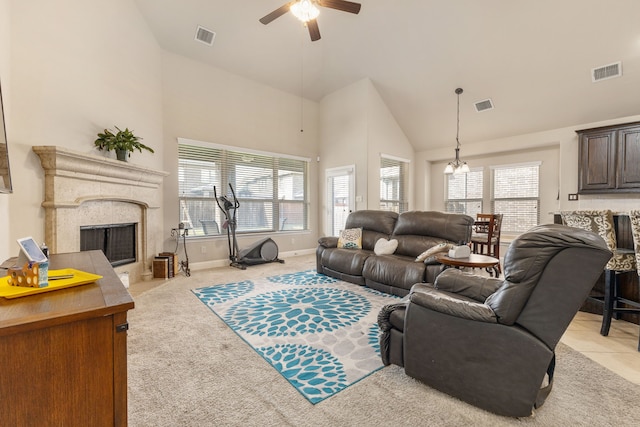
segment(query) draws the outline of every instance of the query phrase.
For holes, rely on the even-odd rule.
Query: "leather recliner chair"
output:
[[[504,280],[481,276],[453,269],[446,270],[437,277],[433,285],[424,283],[414,285],[405,301],[384,307],[379,314],[381,356],[385,365],[394,364],[404,367],[405,373],[437,389],[481,408],[501,415],[520,417],[531,415],[534,408],[541,406],[552,387],[556,345],[598,278],[611,255],[604,241],[597,234],[561,225],[545,225],[536,227],[512,241],[504,261]]]

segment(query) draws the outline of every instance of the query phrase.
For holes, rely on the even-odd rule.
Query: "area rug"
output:
[[[193,293],[230,327],[241,338],[269,363],[310,402],[315,404],[337,393],[382,368],[378,340],[377,314],[382,306],[397,301],[397,297],[335,279],[310,270],[295,273],[217,285],[195,289]]]

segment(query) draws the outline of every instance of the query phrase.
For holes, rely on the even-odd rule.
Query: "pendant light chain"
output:
[[[455,159],[448,163],[444,171],[445,174],[450,174],[467,173],[470,171],[469,167],[465,161],[460,160],[459,154],[460,148],[459,136],[460,120],[460,96],[463,92],[463,88],[457,88],[455,92],[457,96],[457,110],[456,133],[456,138]]]

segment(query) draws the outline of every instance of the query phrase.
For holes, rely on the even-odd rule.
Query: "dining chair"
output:
[[[569,226],[594,232],[600,235],[613,255],[605,267],[605,284],[603,297],[590,296],[589,300],[603,304],[603,317],[600,334],[606,337],[609,332],[612,316],[624,312],[632,311],[636,312],[640,311],[620,307],[618,303],[635,303],[628,300],[620,298],[619,283],[619,274],[637,271],[636,254],[634,250],[623,248],[618,248],[614,227],[612,210],[583,210],[579,211],[561,211],[562,222]]]
[[[629,213],[629,217],[631,226],[636,262],[637,272],[639,276],[639,282],[640,280],[640,210],[631,210]],[[639,310],[635,310],[636,313],[640,313],[640,303],[636,302],[631,302],[627,300],[623,300],[624,303],[633,307],[639,308]],[[639,334],[638,351],[640,351],[640,332]]]
[[[478,213],[473,228],[471,239],[471,248],[473,253],[486,255],[500,259],[500,242],[501,226],[503,214],[492,214]],[[498,264],[498,271],[501,272],[500,264]]]

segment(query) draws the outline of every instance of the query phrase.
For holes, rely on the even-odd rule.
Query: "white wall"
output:
[[[224,71],[171,53],[165,53],[163,57],[164,129],[165,159],[164,169],[172,174],[165,180],[165,195],[164,204],[165,216],[164,227],[167,231],[177,226],[179,220],[178,189],[177,174],[178,166],[177,137],[237,147],[310,158],[309,184],[310,196],[310,231],[297,233],[292,232],[270,235],[278,245],[281,253],[314,248],[318,245],[317,200],[318,110],[318,104],[305,100],[303,105],[300,98]],[[202,262],[228,258],[226,236],[194,238],[188,243],[190,262]],[[238,236],[241,249],[256,240],[257,236]],[[164,243],[167,250],[174,250],[176,243],[167,238]],[[301,111],[304,118],[301,124]]]
[[[546,171],[541,179],[541,201],[544,200],[544,205],[541,209],[541,222],[549,221],[551,212],[559,210],[588,209],[611,209],[615,211],[624,211],[640,207],[640,194],[579,195],[579,201],[568,201],[568,194],[578,192],[578,143],[577,130],[629,122],[640,121],[640,116],[632,116],[618,119],[585,124],[476,143],[464,143],[461,149],[461,157],[472,166],[494,164],[501,162],[515,163],[537,160],[544,160],[549,153],[548,147],[556,147],[558,168],[557,175],[550,177]],[[443,179],[442,172],[447,161],[454,157],[454,142],[450,148],[418,152],[416,162],[420,170],[419,175],[425,178],[417,181],[418,187],[416,191],[417,203],[423,209],[443,209]],[[551,156],[546,162],[553,161]]]
[[[8,18],[2,13],[2,35],[10,18],[10,57],[2,50],[2,61],[9,59],[10,70],[8,116],[7,120],[14,194],[0,198],[2,204],[10,197],[8,228],[3,226],[0,248],[2,259],[17,253],[16,239],[29,234],[39,241],[44,239],[43,174],[38,157],[30,150],[33,145],[56,145],[87,153],[100,154],[92,145],[98,131],[115,125],[128,127],[144,138],[144,143],[154,148],[156,153],[133,153],[131,162],[160,170],[163,164],[161,58],[160,49],[134,3],[129,0],[29,0],[13,0]],[[2,0],[2,7],[6,10],[8,0]]]
[[[368,87],[368,156],[369,160],[368,177],[368,191],[369,209],[378,209],[380,200],[380,172],[379,167],[381,154],[391,155],[409,161],[408,181],[408,206],[410,211],[414,208],[413,189],[414,151],[413,147],[400,127],[371,81],[367,79]]]
[[[321,132],[320,155],[320,216],[324,231],[325,214],[327,207],[325,197],[326,191],[325,170],[343,166],[356,165],[356,196],[362,200],[356,202],[356,210],[369,209],[379,209],[379,177],[380,155],[385,154],[401,158],[410,161],[409,185],[410,193],[413,187],[414,152],[410,143],[383,101],[371,80],[365,78],[324,97],[320,104],[320,126]],[[410,199],[410,209],[415,203]]]
[[[321,207],[321,223],[324,224],[327,209],[325,197],[326,193],[326,183],[325,170],[334,168],[355,165],[355,178],[356,196],[362,199],[354,205],[356,210],[366,209],[368,201],[368,171],[369,165],[367,141],[368,137],[368,80],[364,79],[323,97],[320,103],[320,176],[319,203]],[[324,225],[320,229],[325,230]]]

